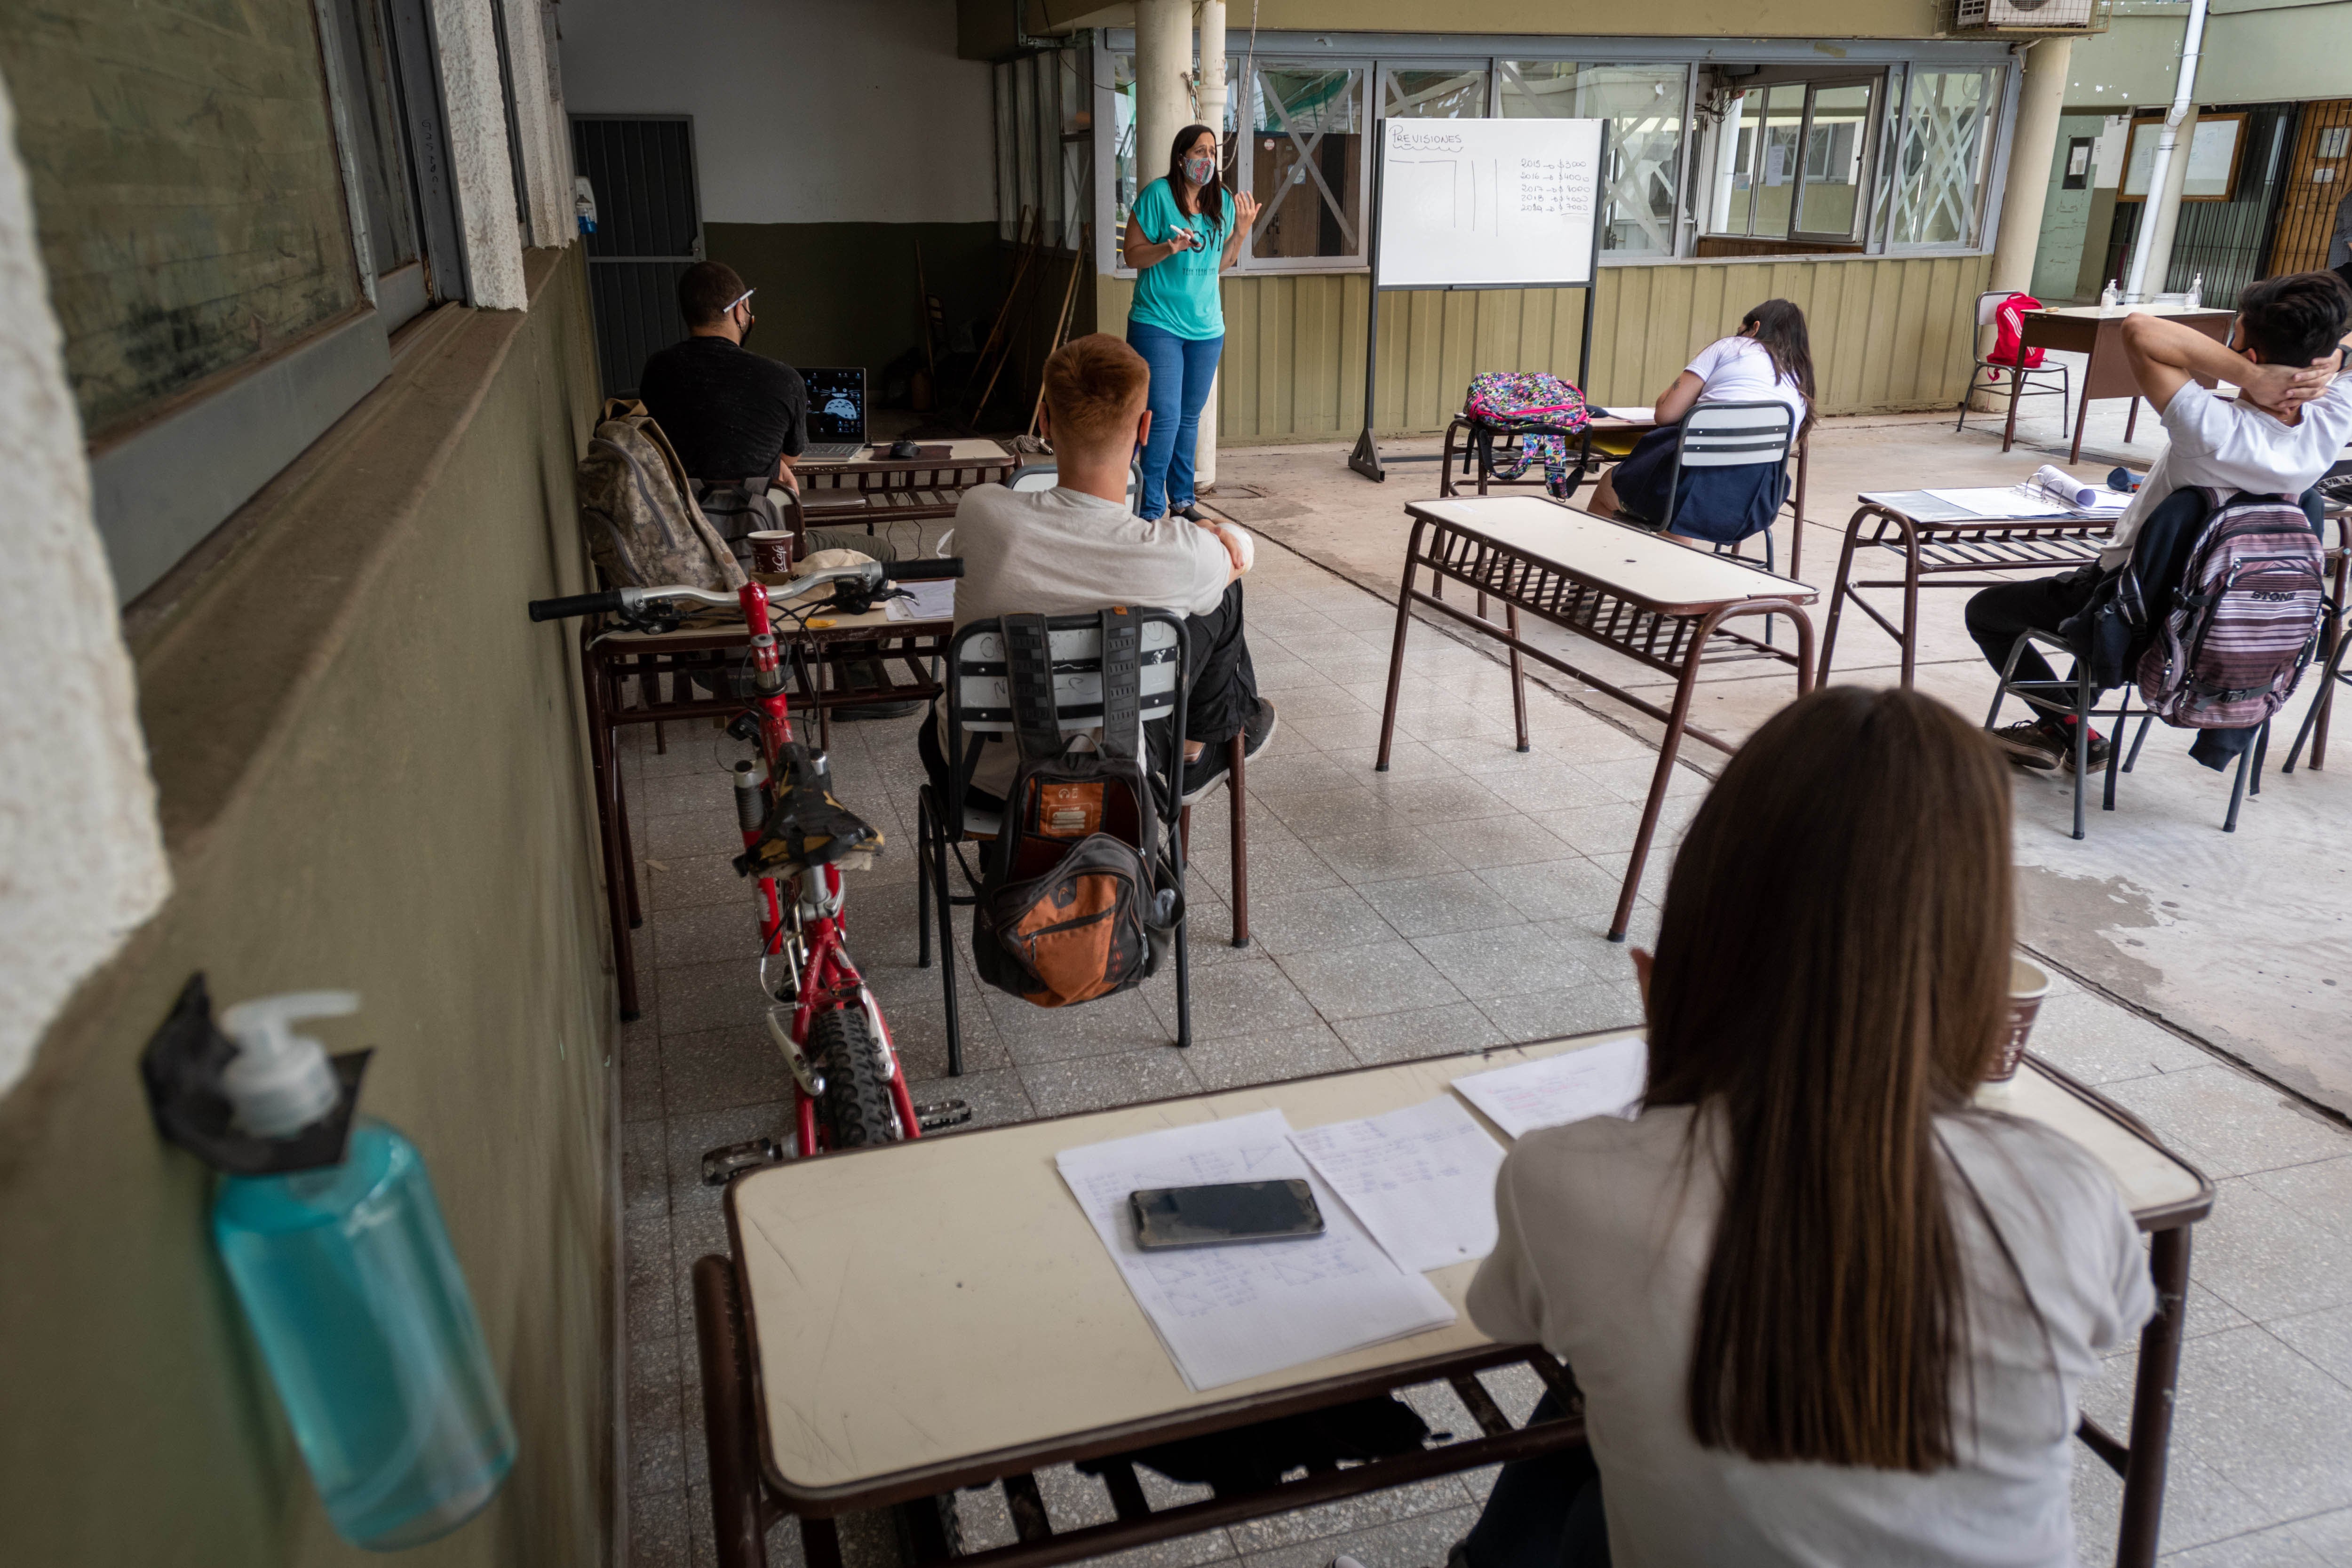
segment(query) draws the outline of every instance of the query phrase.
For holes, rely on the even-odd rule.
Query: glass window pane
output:
[[[1756,163],[1753,173],[1754,204],[1749,233],[1754,237],[1781,238],[1789,234],[1790,211],[1797,181],[1800,134],[1807,89],[1802,83],[1781,83],[1769,88],[1763,96]]]
[[[1559,61],[1515,61],[1502,65],[1501,106],[1503,118],[1602,118],[1610,121],[1610,147],[1602,249],[1617,254],[1673,254],[1687,72],[1683,65],[1585,65]]]
[[[1811,124],[1807,133],[1798,227],[1802,233],[1849,237],[1853,236],[1862,186],[1874,83],[1866,82],[1815,89]]]
[[[1251,87],[1252,186],[1264,208],[1252,242],[1252,255],[1260,258],[1356,258],[1361,256],[1361,154],[1364,128],[1364,73],[1360,68],[1262,64]]]
[[[1920,71],[1916,73],[1906,113],[1896,210],[1889,244],[1896,246],[1967,246],[1976,244],[1990,138],[1985,125],[1990,75],[1980,69],[1963,71]]]
[[[1391,71],[1387,73],[1382,111],[1383,118],[1472,119],[1486,117],[1487,73],[1482,66]]]
[[[1884,244],[1899,162],[1895,151],[1898,145],[1906,81],[1906,68],[1898,64],[1889,68],[1885,97],[1880,114],[1879,153],[1872,183],[1873,190],[1869,236],[1874,243]]]
[[[1113,254],[1122,254],[1126,225],[1139,193],[1135,156],[1136,109],[1135,63],[1133,55],[1118,55],[1111,57],[1112,80],[1108,100],[1112,117],[1113,153]]]
[[[375,271],[382,275],[418,258],[412,190],[401,145],[381,12],[374,0],[344,0],[336,29],[343,83],[353,100],[344,105]]]

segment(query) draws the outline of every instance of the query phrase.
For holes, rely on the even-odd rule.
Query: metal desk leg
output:
[[[1703,651],[1723,615],[1719,610],[1702,620],[1682,668],[1661,742],[1659,756],[1608,936],[1612,943],[1625,940],[1631,915],[1686,722]]]
[[[2116,1568],[2150,1568],[2157,1557],[2184,1326],[2185,1297],[2189,1275],[2191,1227],[2184,1225],[2151,1235],[2150,1267],[2158,1299],[2158,1310],[2143,1332],[2126,1464]]]
[[[1231,945],[1236,949],[1246,948],[1251,941],[1248,899],[1245,736],[1238,733],[1230,741],[1228,769],[1230,871],[1232,896],[1232,924]]]
[[[1805,522],[1805,507],[1809,465],[1809,437],[1801,437],[1798,445],[1794,495],[1795,527],[1792,533],[1791,556],[1788,577],[1801,582],[1801,556]]]
[[[1827,683],[1844,598],[1851,590],[1847,586],[1861,527],[1875,510],[1865,506],[1857,510],[1850,520],[1836,572],[1830,587],[1828,615],[1824,628],[1818,668],[1819,679]]]
[[[2012,367],[2011,380],[2011,395],[2009,401],[2001,451],[2005,454],[2011,450],[2013,445],[2017,410],[2022,378],[2017,368]],[[2022,360],[2021,350],[2019,356]]]
[[[1412,587],[1419,548],[1426,527],[1426,521],[1416,517],[1409,540],[1404,569],[1398,595],[1396,621],[1375,771],[1388,771],[1411,612]]]
[[[1524,683],[1524,663],[1517,643],[1520,635],[1519,614],[1516,603],[1506,601],[1507,626],[1512,641],[1508,661],[1511,679],[1514,707],[1517,751],[1521,753],[1529,752],[1530,747]]]
[[[2086,359],[2084,389],[2076,407],[2073,442],[2069,458],[2070,466],[2080,462],[2080,451],[2090,400],[2091,374],[2090,366]],[[2093,358],[2096,352],[2095,344]]]
[[[764,1542],[765,1511],[761,1488],[753,1399],[739,1285],[730,1258],[708,1254],[696,1261],[691,1273],[717,1556],[721,1568],[767,1568]],[[830,1539],[832,1521],[803,1521],[803,1533],[819,1525]],[[817,1568],[820,1553],[813,1549],[806,1553],[810,1568]],[[836,1540],[830,1562],[837,1568],[840,1562]]]
[[[1897,519],[1903,536],[1905,564],[1900,685],[1905,689],[1911,689],[1914,684],[1918,622],[1918,604],[1920,568],[1919,549],[1916,531],[1908,520]]]

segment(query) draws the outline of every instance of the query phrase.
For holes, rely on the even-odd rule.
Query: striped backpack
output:
[[[1517,479],[1536,460],[1543,462],[1548,490],[1563,498],[1568,492],[1568,439],[1582,432],[1590,417],[1584,396],[1575,385],[1548,373],[1487,372],[1474,376],[1464,400],[1464,412],[1474,426],[1474,439],[1480,445],[1485,467],[1498,479]],[[1493,445],[1496,434],[1517,434],[1518,447],[1497,462]]]
[[[2137,666],[2137,683],[2151,710],[2170,725],[2204,729],[2239,728],[2261,723],[2284,706],[2294,690],[2309,656],[2325,605],[2323,551],[2306,512],[2286,498],[2240,496],[2225,503],[2221,491],[2207,490],[2213,509],[2198,532],[2179,587],[2160,616],[2148,618],[2155,637]],[[2126,598],[2142,597],[2136,581],[2123,586]]]

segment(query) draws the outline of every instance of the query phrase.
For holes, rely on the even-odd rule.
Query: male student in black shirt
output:
[[[677,286],[680,309],[689,334],[686,340],[649,357],[641,374],[638,396],[677,453],[689,477],[707,486],[739,487],[759,495],[772,484],[798,492],[793,463],[807,446],[805,385],[797,370],[743,347],[756,320],[751,309],[751,291],[730,267],[707,259],[688,268]],[[886,562],[896,558],[888,542],[872,536],[811,530],[806,540],[810,552],[844,547]],[[837,710],[838,719],[876,719],[903,716],[922,705],[909,702],[853,706]],[[854,686],[888,684],[881,666],[869,658],[848,666]]]
[[[730,267],[707,259],[689,268],[680,279],[677,297],[689,335],[685,341],[649,357],[640,377],[640,396],[693,478],[713,485],[767,480],[797,490],[791,466],[806,446],[806,387],[795,369],[742,347],[754,324],[751,290]]]

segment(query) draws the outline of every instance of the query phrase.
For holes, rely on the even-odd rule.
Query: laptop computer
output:
[[[856,459],[866,447],[866,392],[865,369],[859,368],[804,369],[802,374],[808,397],[807,428],[811,443],[800,457],[806,461],[841,461]]]

